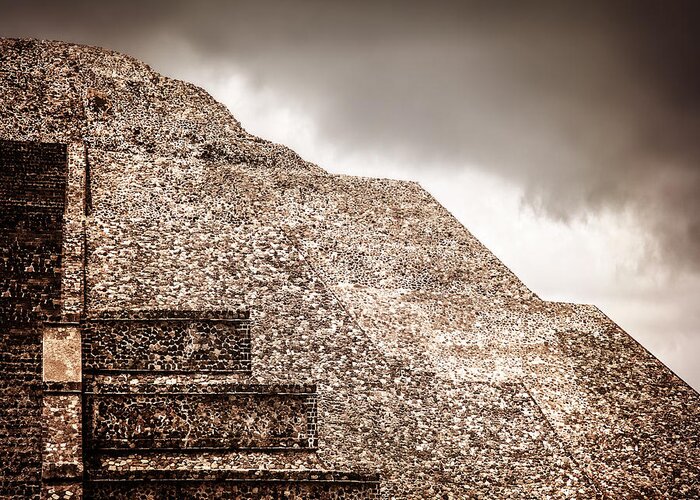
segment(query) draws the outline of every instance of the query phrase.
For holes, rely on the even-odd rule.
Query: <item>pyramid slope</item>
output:
[[[149,157],[185,158],[194,163],[214,160],[243,161],[248,165],[258,167],[323,171],[303,160],[291,150],[248,134],[223,106],[201,89],[191,84],[161,76],[136,59],[100,48],[57,42],[0,38],[0,109],[4,120],[0,124],[0,136],[6,139],[64,143],[79,139],[98,149],[136,153]]]
[[[155,310],[196,311],[237,309],[243,303],[251,310],[251,373],[238,380],[256,384],[301,383],[318,387],[318,451],[273,459],[264,453],[124,454],[117,460],[101,457],[96,470],[112,467],[121,470],[195,468],[204,464],[210,469],[274,468],[363,470],[379,472],[385,498],[547,497],[644,496],[700,497],[700,396],[594,307],[542,301],[416,183],[330,175],[286,149],[249,136],[223,107],[198,88],[158,76],[141,63],[119,54],[61,43],[5,40],[0,45],[3,62],[0,138],[49,142],[85,141],[89,168],[89,208],[86,223],[86,315]],[[225,382],[209,376],[210,385]]]

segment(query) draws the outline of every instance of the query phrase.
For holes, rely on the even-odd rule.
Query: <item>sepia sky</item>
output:
[[[432,2],[232,1],[44,2],[0,0],[0,36],[57,39],[100,46],[132,54],[163,74],[197,83],[223,102],[251,133],[291,146],[304,157],[333,172],[417,180],[544,299],[594,303],[693,386],[700,389],[700,3],[693,1],[474,1]]]

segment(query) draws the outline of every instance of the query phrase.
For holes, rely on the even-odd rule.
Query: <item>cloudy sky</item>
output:
[[[67,40],[121,50],[145,61],[160,73],[197,83],[227,105],[248,131],[286,145],[332,172],[418,180],[544,299],[594,303],[693,386],[700,389],[700,3],[689,0],[452,2],[208,1],[33,2],[0,0],[0,35]]]

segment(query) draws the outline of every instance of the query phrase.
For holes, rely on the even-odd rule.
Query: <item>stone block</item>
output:
[[[76,326],[48,326],[44,327],[43,344],[43,379],[47,382],[80,382],[82,377],[81,344],[80,329]]]

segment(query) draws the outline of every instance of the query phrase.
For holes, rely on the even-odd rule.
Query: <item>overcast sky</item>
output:
[[[0,0],[0,35],[49,38],[103,46],[139,57],[161,73],[197,83],[223,102],[250,132],[289,146],[331,172],[418,180],[543,298],[594,303],[697,389],[700,383],[700,1],[467,2],[195,1],[43,2]]]

